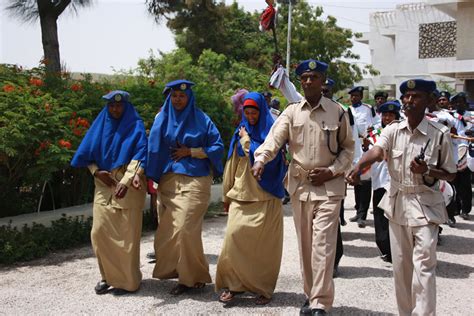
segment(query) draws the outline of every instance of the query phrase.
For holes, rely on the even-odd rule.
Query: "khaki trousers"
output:
[[[335,259],[339,213],[341,200],[308,201],[304,202],[292,197],[292,201],[294,219],[298,240],[300,255],[300,261],[304,286],[304,291],[310,302],[311,308],[321,308],[328,312],[331,308],[334,300],[334,293],[333,272]]]
[[[392,254],[395,291],[398,308],[400,315],[436,315],[436,294],[435,271],[437,261],[436,258],[436,248],[438,236],[438,225],[432,224],[414,227],[399,225],[391,221],[389,222],[390,242]]]

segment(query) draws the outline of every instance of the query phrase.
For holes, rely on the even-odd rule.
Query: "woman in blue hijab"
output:
[[[142,223],[142,211],[146,196],[144,173],[147,149],[147,141],[145,129],[143,122],[133,106],[129,101],[129,95],[126,91],[115,90],[102,97],[108,102],[92,124],[76,152],[70,164],[74,167],[88,167],[95,179],[95,189],[93,209],[93,224],[91,234],[92,245],[97,258],[102,279],[97,283],[95,290],[97,294],[104,294],[110,291],[115,295],[121,295],[138,290],[142,277],[139,260]]]
[[[225,168],[223,186],[224,204],[229,214],[226,233],[222,250],[218,260],[216,276],[216,291],[222,291],[218,300],[224,303],[231,301],[235,295],[247,291],[256,294],[256,304],[261,305],[269,303],[276,285],[281,262],[283,239],[283,223],[282,204],[281,200],[284,196],[283,180],[287,170],[284,160],[283,152],[267,165],[261,179],[257,181],[252,175],[251,168],[254,162],[254,152],[264,141],[274,121],[267,104],[262,94],[255,92],[250,92],[244,97],[243,118],[236,130],[230,144],[227,163]]]
[[[165,85],[171,90],[161,111],[156,118],[150,133],[146,175],[157,183],[160,202],[160,226],[156,233],[154,246],[157,260],[152,276],[161,279],[178,278],[178,284],[171,290],[171,294],[178,295],[193,288],[201,288],[211,281],[209,266],[204,254],[201,236],[203,219],[208,207],[213,176],[218,176],[222,174],[223,143],[216,127],[209,117],[196,107],[192,87],[194,83],[184,80],[176,80]]]

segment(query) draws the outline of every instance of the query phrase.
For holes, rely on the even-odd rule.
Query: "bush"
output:
[[[52,222],[51,227],[46,227],[41,224],[33,223],[31,227],[25,224],[21,229],[9,225],[0,226],[0,264],[10,265],[14,263],[28,261],[43,257],[54,251],[69,249],[90,243],[90,234],[92,227],[92,217],[77,216],[73,217],[62,214],[61,218]],[[145,232],[156,230],[156,226],[153,215],[149,209],[144,211],[142,231]],[[210,203],[205,217],[217,217],[222,211],[223,207],[222,202]]]

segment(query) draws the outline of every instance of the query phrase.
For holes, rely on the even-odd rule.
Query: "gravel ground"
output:
[[[148,264],[145,254],[153,250],[153,234],[149,233],[142,238],[141,256],[143,279],[141,288],[137,293],[120,297],[109,295],[95,295],[93,288],[100,277],[96,261],[90,246],[51,255],[45,258],[16,266],[0,268],[0,314],[10,315],[93,314],[171,314],[179,315],[196,314],[219,314],[298,315],[300,307],[304,300],[296,239],[290,205],[285,207],[285,228],[283,260],[276,290],[271,303],[257,308],[251,295],[239,297],[227,307],[217,301],[218,296],[212,285],[175,297],[167,293],[176,284],[175,280],[157,280],[151,278],[153,264]],[[380,260],[374,240],[374,231],[371,213],[368,227],[361,229],[351,222],[343,228],[344,254],[340,264],[340,276],[335,279],[336,294],[332,315],[388,315],[397,313],[391,269],[391,265]],[[444,227],[442,245],[438,247],[438,259],[437,280],[438,300],[437,307],[439,315],[473,315],[474,303],[472,292],[474,267],[474,221],[459,220],[456,228]],[[204,249],[210,264],[211,276],[215,275],[216,264],[225,231],[226,217],[205,220],[203,235]],[[346,202],[346,219],[353,215],[353,192],[349,192]]]

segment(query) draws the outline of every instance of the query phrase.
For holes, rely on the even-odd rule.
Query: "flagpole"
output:
[[[288,10],[288,26],[287,43],[287,47],[286,66],[288,74],[290,73],[290,60],[291,40],[291,34],[292,10],[292,1],[294,0],[289,0],[288,3],[289,3]]]

